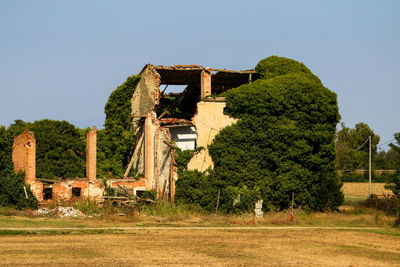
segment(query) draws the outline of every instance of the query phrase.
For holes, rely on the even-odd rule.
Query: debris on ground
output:
[[[42,207],[44,208],[39,208],[37,211],[37,215],[44,215],[51,214],[55,214],[60,217],[71,217],[84,216],[84,214],[79,210],[75,209],[72,207],[59,207],[52,209],[48,209],[50,208]]]

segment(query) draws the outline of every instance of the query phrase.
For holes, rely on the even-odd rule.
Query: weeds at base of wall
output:
[[[157,202],[156,204],[143,206],[139,207],[139,213],[142,215],[154,216],[167,217],[172,220],[176,219],[177,220],[181,218],[187,218],[191,216],[196,216],[209,215],[205,212],[198,206],[194,205],[176,204],[168,202]]]
[[[92,200],[88,199],[77,199],[79,200],[75,200],[73,204],[73,208],[80,210],[82,212],[86,215],[93,216],[102,214],[102,207],[96,202]]]
[[[33,217],[31,209],[21,210],[9,207],[4,207],[0,206],[0,216],[14,216],[29,217]]]

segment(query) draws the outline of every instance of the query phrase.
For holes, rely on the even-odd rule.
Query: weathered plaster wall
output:
[[[155,139],[157,128],[159,127],[155,112],[151,111],[147,115],[145,122],[144,153],[145,158],[144,162],[145,168],[144,173],[146,180],[146,188],[149,190],[155,189],[156,185],[155,180],[155,169],[154,171],[155,163]]]
[[[171,148],[165,143],[170,141],[171,137],[168,129],[163,127],[158,127],[158,135],[155,136],[158,140],[156,150],[156,185],[157,183],[156,189],[160,197],[162,193],[168,193],[170,176],[171,154]]]
[[[141,73],[141,78],[133,94],[131,99],[133,120],[136,125],[140,119],[140,118],[145,117],[149,112],[153,110],[155,105],[159,103],[160,93],[159,87],[161,82],[161,78],[152,65],[147,65]]]
[[[213,166],[212,160],[208,152],[208,146],[219,132],[223,128],[232,124],[236,122],[236,119],[232,118],[222,113],[226,105],[226,101],[215,102],[217,101],[200,101],[197,105],[197,112],[192,120],[193,124],[196,126],[197,132],[197,147],[204,147],[204,149],[193,157],[188,164],[188,168],[192,170],[196,169],[200,171],[205,171],[208,167]]]

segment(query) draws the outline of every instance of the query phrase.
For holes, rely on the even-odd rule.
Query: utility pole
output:
[[[371,162],[372,164],[371,155],[371,136],[369,136],[369,194],[371,197],[372,191],[371,187],[372,177],[372,169]]]

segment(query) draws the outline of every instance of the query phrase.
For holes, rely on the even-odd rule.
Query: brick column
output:
[[[16,137],[14,139],[12,154],[12,159],[14,166],[15,173],[21,170],[25,170],[25,181],[27,184],[31,184],[35,183],[36,175],[36,141],[33,133],[26,129],[23,133]]]
[[[201,81],[201,98],[203,98],[207,96],[211,95],[211,72],[204,70],[202,70],[200,79]]]
[[[97,145],[97,129],[95,125],[92,130],[87,133],[86,154],[86,178],[90,181],[96,181],[96,165],[97,161],[96,157]]]
[[[144,166],[145,164],[145,169],[146,189],[148,190],[152,190],[153,188],[153,171],[154,161],[153,150],[152,129],[152,114],[153,113],[149,112],[145,120],[145,130],[144,135],[145,133],[145,141],[144,145],[145,159]]]

